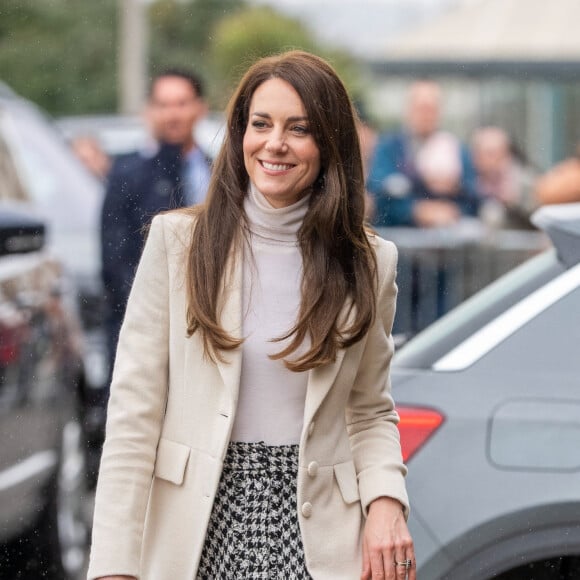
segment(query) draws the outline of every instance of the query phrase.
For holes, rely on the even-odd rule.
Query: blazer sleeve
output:
[[[346,420],[357,475],[362,506],[366,515],[370,502],[384,495],[399,500],[403,506],[406,518],[409,513],[409,504],[404,479],[407,471],[403,462],[397,424],[399,420],[391,394],[390,373],[390,363],[395,349],[391,333],[395,311],[397,288],[395,280],[397,259],[397,251],[393,244],[376,237],[374,242],[377,247],[377,262],[379,270],[379,282],[377,296],[377,314],[375,322],[368,333],[358,372],[348,400]]]
[[[165,410],[168,385],[169,333],[169,276],[162,217],[156,217],[153,221],[133,283],[119,340],[111,387],[105,439],[96,494],[89,579],[110,575],[127,575],[139,577],[139,566],[146,509],[152,481],[155,457]]]

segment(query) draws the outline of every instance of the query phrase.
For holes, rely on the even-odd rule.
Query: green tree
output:
[[[0,79],[20,93],[55,114],[109,110],[114,110],[116,103],[116,60],[115,49],[116,27],[116,0],[100,0],[94,3],[83,0],[3,0],[0,4]]]
[[[220,20],[215,29],[211,46],[211,60],[216,76],[215,81],[218,94],[228,95],[251,63],[262,57],[278,53],[284,50],[298,48],[316,52],[316,44],[307,29],[297,20],[280,14],[268,7],[252,7],[227,16]]]
[[[149,13],[150,29],[150,68],[152,75],[165,67],[185,67],[193,69],[203,76],[209,86],[213,84],[214,72],[211,65],[209,55],[212,42],[211,31],[225,15],[234,14],[246,5],[244,0],[158,0],[151,5]]]
[[[335,68],[349,89],[358,93],[361,86],[356,64],[350,56],[340,51],[333,51],[317,44],[309,30],[299,20],[283,15],[268,7],[251,7],[225,17],[219,21],[214,31],[211,49],[211,61],[216,76],[214,80],[218,95],[222,95],[220,105],[225,105],[225,100],[248,67],[257,59],[291,49],[301,49],[313,52],[327,59]]]
[[[34,101],[53,114],[69,114],[109,112],[117,110],[117,49],[119,18],[119,0],[0,0],[0,79],[24,96]],[[150,70],[152,74],[166,66],[187,66],[199,71],[211,87],[213,74],[208,61],[208,48],[212,41],[210,33],[219,19],[245,5],[243,0],[157,0],[149,6],[150,46]]]
[[[109,112],[117,110],[117,52],[120,0],[0,0],[0,79],[53,114],[59,115]],[[166,67],[179,66],[192,68],[200,73],[208,85],[210,101],[214,107],[222,106],[235,83],[251,62],[260,57],[290,48],[303,48],[328,57],[351,88],[358,74],[350,58],[340,53],[329,53],[317,46],[309,31],[298,21],[279,14],[270,8],[248,8],[246,0],[156,0],[149,5],[150,75]]]

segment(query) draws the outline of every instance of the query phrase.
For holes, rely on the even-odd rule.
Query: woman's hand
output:
[[[409,533],[404,517],[401,503],[393,498],[382,497],[370,503],[368,515],[364,530],[363,543],[363,568],[360,580],[416,580],[416,564],[412,539]],[[407,559],[411,562],[410,567],[405,566]]]

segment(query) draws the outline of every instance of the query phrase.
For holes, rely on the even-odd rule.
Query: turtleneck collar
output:
[[[310,195],[307,195],[292,205],[281,208],[274,208],[263,194],[251,183],[247,194],[244,200],[244,210],[246,214],[249,230],[254,234],[266,239],[286,243],[296,243],[298,233],[308,209]]]

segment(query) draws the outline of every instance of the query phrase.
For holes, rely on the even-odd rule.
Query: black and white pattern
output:
[[[198,573],[198,580],[307,580],[311,578],[306,569],[296,506],[296,483],[298,467],[298,445],[268,446],[263,443],[231,442],[228,449],[220,482],[208,528]]]

